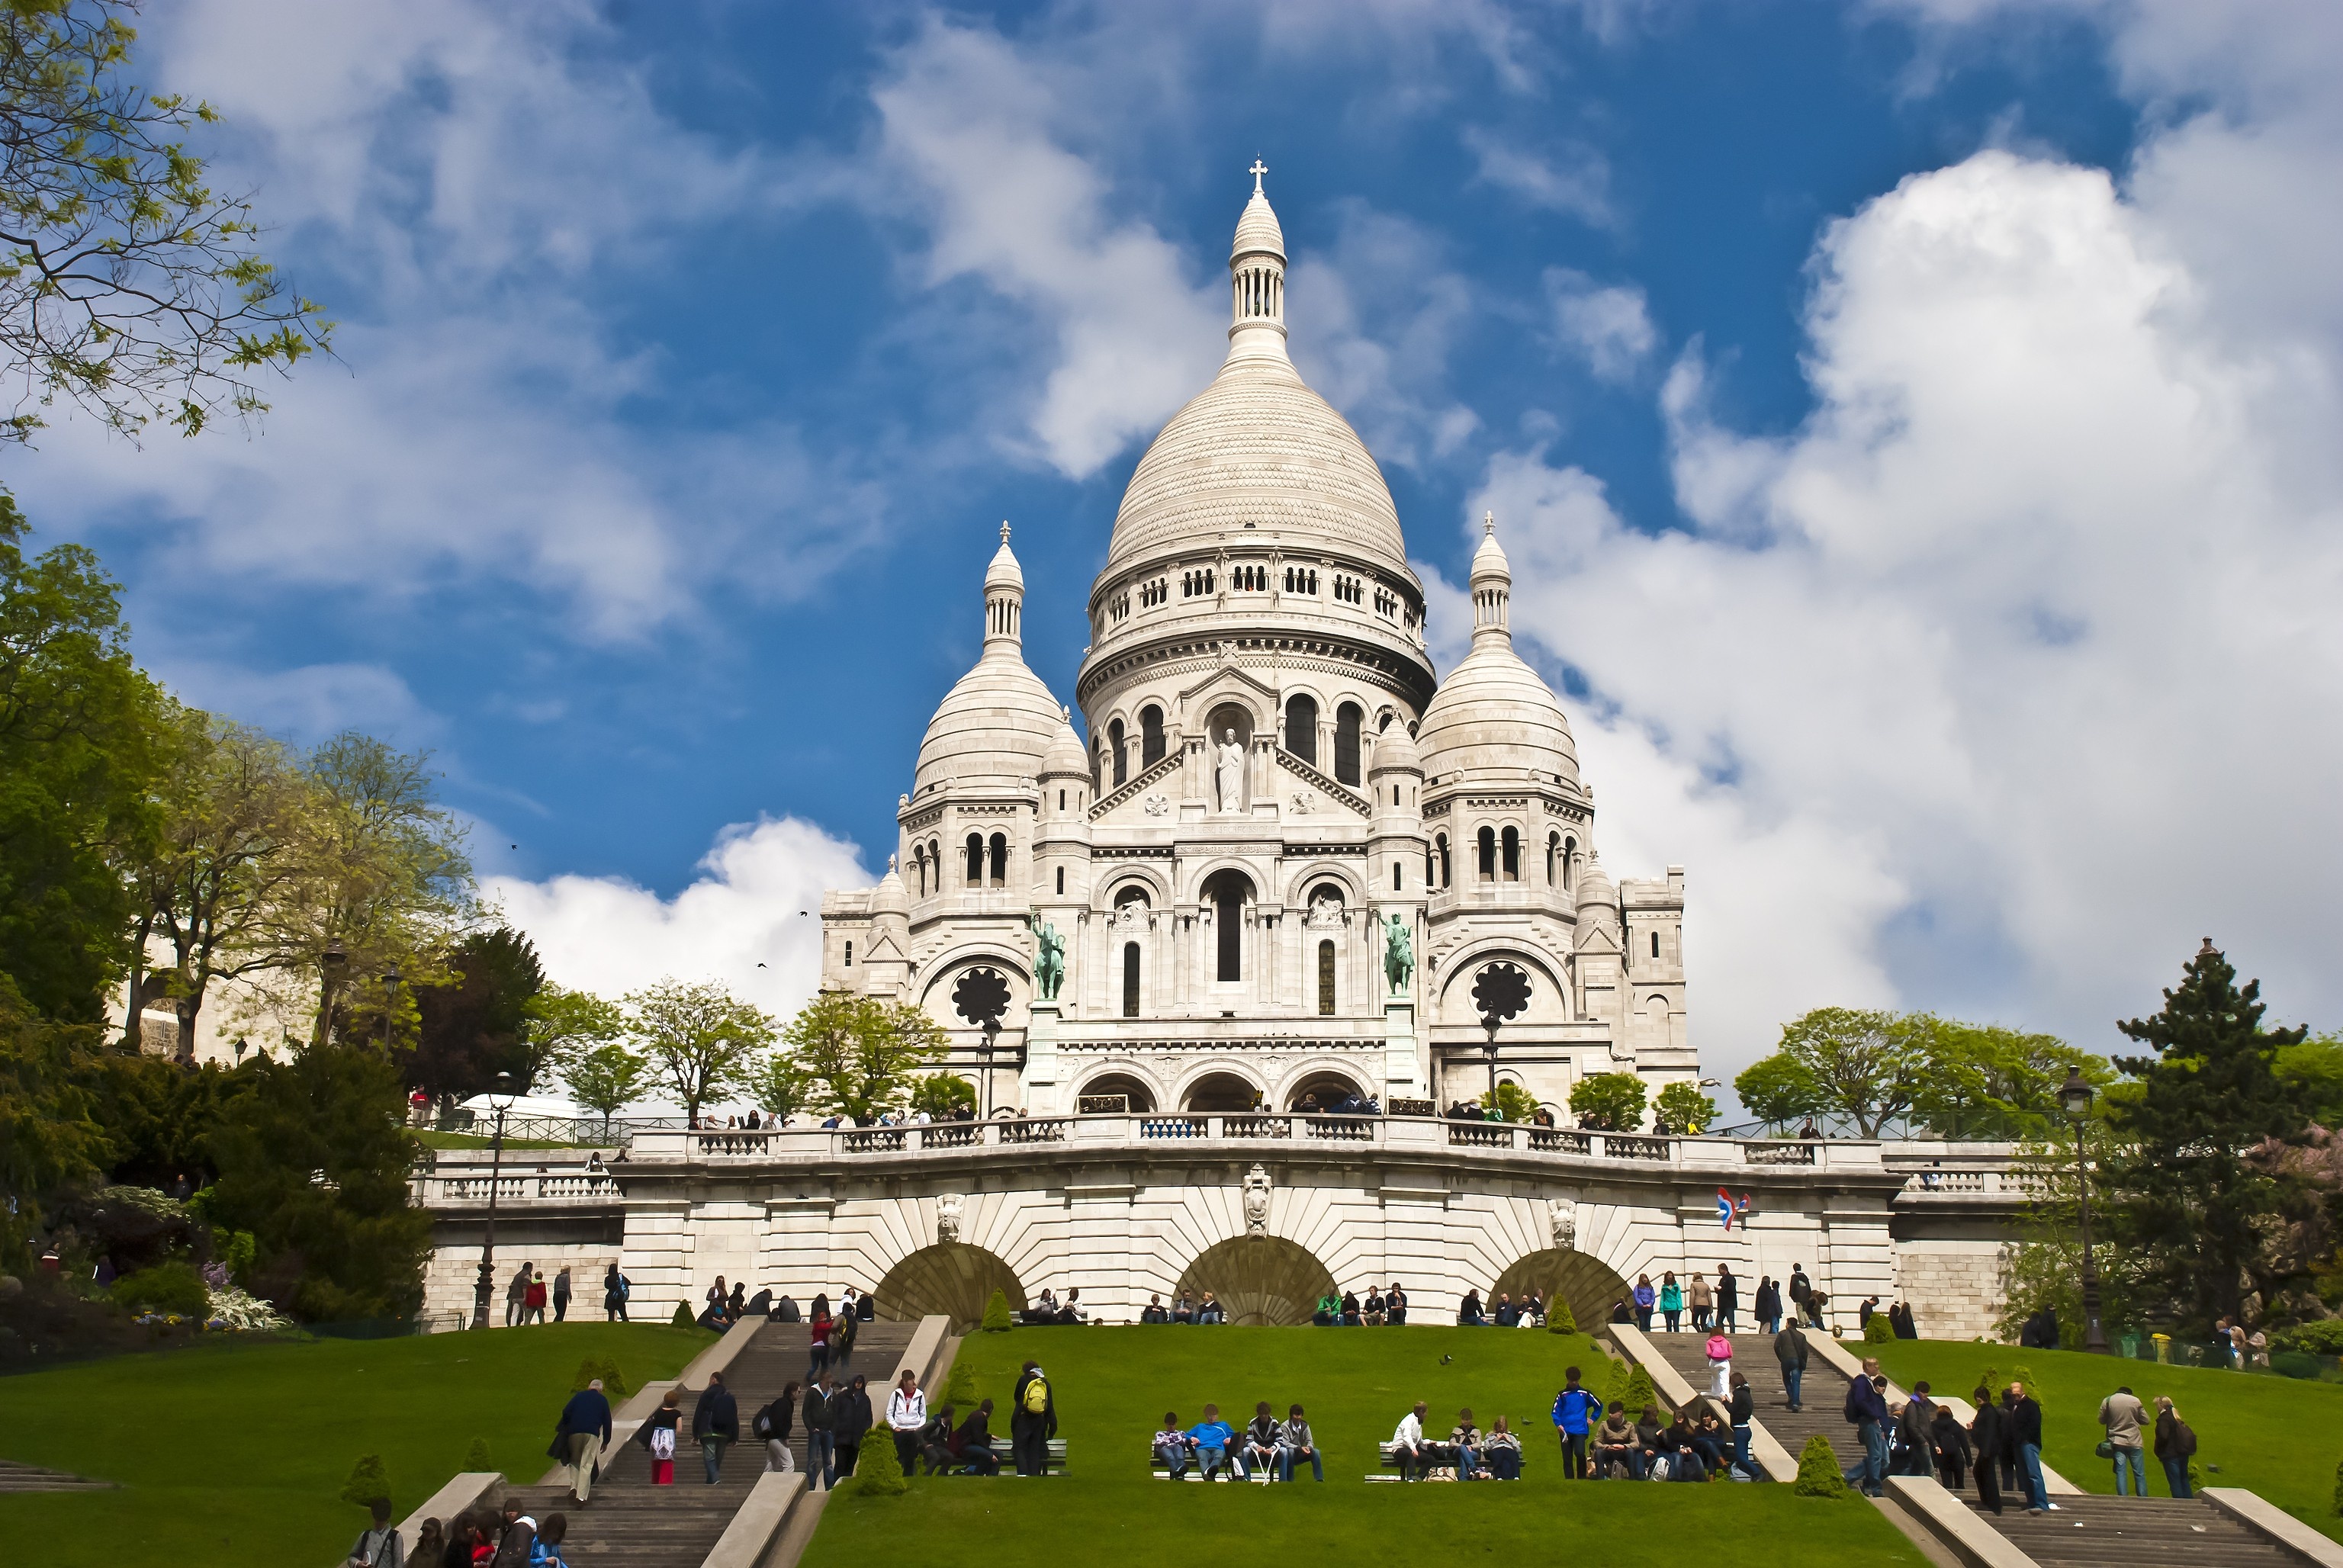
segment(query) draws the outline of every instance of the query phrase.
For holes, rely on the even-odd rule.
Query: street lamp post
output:
[[[2058,1092],[2059,1104],[2071,1122],[2075,1133],[2078,1186],[2080,1228],[2083,1249],[2081,1291],[2085,1329],[2084,1351],[2093,1353],[2112,1353],[2103,1332],[2100,1288],[2092,1246],[2088,1201],[2088,1174],[2084,1144],[2084,1125],[2096,1092],[2082,1077],[2078,1067],[2070,1066],[2069,1074]]]
[[[1488,1094],[1493,1119],[1497,1118],[1499,1107],[1497,1093],[1498,1032],[1502,1023],[1501,1020],[1492,1017],[1483,1020],[1486,1035],[1484,1049],[1488,1076]]]
[[[386,990],[383,1026],[383,1047],[387,1055],[390,1047],[392,1035],[392,1018],[396,1006],[396,997],[403,978],[401,971],[394,967],[386,971],[381,978]]]
[[[993,1055],[1001,1025],[1000,1019],[988,1016],[982,1021],[981,1030],[982,1043],[981,1049],[982,1063],[980,1096],[980,1121],[989,1118]]]
[[[497,1073],[498,1089],[490,1093],[490,1102],[496,1113],[492,1141],[492,1161],[491,1181],[481,1260],[479,1265],[472,1327],[478,1330],[487,1328],[493,1288],[493,1257],[502,1145],[506,1117],[514,1099],[509,1070]]]
[[[332,1020],[337,990],[347,965],[347,954],[340,940],[330,940],[320,958],[322,978],[320,1016],[317,1028],[317,1038],[320,1044],[331,1042]]]

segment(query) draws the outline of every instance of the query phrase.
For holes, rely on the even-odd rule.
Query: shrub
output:
[[[984,1332],[1007,1332],[1011,1326],[1012,1321],[1004,1291],[997,1288],[991,1293],[984,1312],[981,1325]]]
[[[1865,1323],[1862,1336],[1865,1342],[1870,1343],[1881,1343],[1892,1342],[1894,1336],[1892,1328],[1884,1312],[1875,1312]]]
[[[582,1359],[573,1379],[571,1387],[573,1392],[585,1391],[593,1381],[603,1376],[600,1363],[592,1357]]]
[[[1658,1403],[1649,1370],[1638,1363],[1629,1372],[1624,1389],[1617,1396],[1624,1407],[1625,1413],[1632,1422],[1644,1406]]]
[[[900,1496],[908,1491],[908,1483],[899,1460],[893,1441],[882,1440],[863,1442],[853,1476],[841,1483],[840,1490],[865,1496]]]
[[[614,1357],[606,1357],[600,1362],[597,1374],[603,1381],[605,1396],[615,1402],[627,1397],[634,1391],[625,1379]]]
[[[390,1491],[386,1464],[379,1453],[369,1453],[359,1457],[340,1493],[340,1501],[362,1507],[370,1507],[375,1499],[387,1495]]]
[[[966,1411],[973,1408],[980,1399],[973,1372],[967,1363],[957,1359],[948,1377],[941,1402],[950,1404],[959,1411]]]
[[[1843,1498],[1852,1494],[1827,1439],[1819,1433],[1809,1438],[1801,1452],[1794,1491],[1797,1495],[1822,1498]]]
[[[2286,1377],[2301,1380],[2314,1380],[2319,1377],[2323,1365],[2316,1355],[2297,1351],[2280,1351],[2270,1357],[2271,1370]]]
[[[2281,1331],[2272,1336],[2273,1342],[2285,1349],[2314,1355],[2343,1356],[2343,1317],[2316,1321]]]
[[[1547,1328],[1550,1332],[1564,1334],[1575,1333],[1578,1328],[1568,1301],[1557,1294],[1547,1309]]]
[[[208,1310],[208,1290],[197,1270],[186,1262],[166,1262],[118,1278],[110,1290],[114,1302],[130,1311],[153,1310],[200,1320]]]
[[[471,1441],[466,1451],[461,1468],[464,1473],[488,1473],[495,1469],[485,1436],[476,1436]]]
[[[689,1328],[694,1326],[697,1321],[687,1304],[679,1302],[670,1319],[671,1326]]]

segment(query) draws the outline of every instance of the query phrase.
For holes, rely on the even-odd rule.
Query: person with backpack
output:
[[[1991,1389],[1979,1385],[1971,1399],[1976,1412],[1967,1431],[1981,1505],[1997,1517],[2003,1513],[1999,1477],[2006,1440],[2005,1412],[1995,1403]]]
[[[2128,1386],[2122,1386],[2104,1400],[2097,1418],[2107,1433],[2103,1452],[2114,1463],[2117,1495],[2147,1496],[2142,1429],[2147,1411]],[[2131,1484],[2128,1494],[2126,1490],[2127,1472]]]
[[[1787,1295],[1791,1307],[1790,1315],[1795,1322],[1805,1320],[1807,1305],[1812,1293],[1811,1282],[1804,1269],[1803,1263],[1794,1264],[1793,1271],[1787,1282]]]
[[[606,1321],[628,1322],[628,1302],[630,1292],[630,1283],[621,1272],[615,1260],[607,1269],[604,1282]]]
[[[567,1402],[559,1416],[550,1457],[572,1469],[572,1493],[580,1506],[588,1503],[592,1483],[596,1476],[601,1450],[612,1437],[612,1415],[602,1381],[596,1378]]]
[[[1898,1417],[1898,1432],[1906,1454],[1904,1473],[1919,1477],[1931,1473],[1933,1450],[1931,1433],[1937,1407],[1929,1396],[1930,1385],[1925,1379],[1915,1383],[1912,1393]]]
[[[842,1302],[839,1315],[831,1323],[829,1342],[829,1363],[843,1370],[850,1360],[859,1333],[860,1321],[855,1312],[851,1299]]]
[[[1843,1410],[1844,1418],[1855,1426],[1864,1457],[1849,1480],[1867,1496],[1883,1497],[1886,1465],[1886,1426],[1888,1415],[1884,1397],[1873,1381],[1880,1370],[1876,1359],[1865,1360],[1861,1375],[1851,1380]]]
[[[1565,1368],[1565,1387],[1558,1392],[1551,1414],[1562,1448],[1564,1480],[1584,1480],[1587,1473],[1587,1449],[1590,1432],[1602,1419],[1602,1402],[1581,1386],[1582,1371],[1577,1365]]]
[[[1807,1363],[1809,1351],[1802,1327],[1794,1320],[1775,1335],[1774,1351],[1779,1364],[1789,1411],[1802,1411],[1801,1395],[1803,1373]]]
[[[2172,1398],[2159,1394],[2156,1400],[2157,1415],[2154,1425],[2154,1451],[2166,1473],[2171,1496],[2178,1501],[2191,1498],[2193,1493],[2189,1478],[2189,1462],[2198,1445],[2194,1431],[2179,1416]]]
[[[830,1364],[830,1342],[834,1327],[825,1294],[818,1294],[814,1300],[809,1322],[809,1360],[808,1376],[809,1381],[820,1379]]]
[[[796,1464],[789,1441],[794,1423],[799,1384],[793,1381],[787,1383],[778,1398],[758,1411],[751,1421],[752,1435],[766,1445],[766,1473],[792,1473]]]
[[[721,1372],[710,1372],[708,1383],[695,1404],[692,1421],[694,1437],[701,1448],[707,1485],[719,1483],[725,1448],[740,1437],[736,1397],[728,1390]]]
[[[404,1568],[405,1557],[402,1537],[391,1523],[392,1507],[387,1497],[377,1497],[368,1503],[372,1524],[359,1535],[347,1559],[348,1568]]]
[[[1011,1439],[1019,1475],[1040,1475],[1047,1473],[1048,1442],[1058,1431],[1053,1392],[1044,1372],[1035,1362],[1026,1361],[1012,1392]]]

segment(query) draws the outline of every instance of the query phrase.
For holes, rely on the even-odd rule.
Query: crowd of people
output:
[[[546,1323],[548,1306],[553,1312],[552,1322],[564,1322],[572,1296],[571,1271],[567,1265],[558,1269],[549,1283],[544,1271],[534,1262],[524,1263],[515,1271],[506,1285],[506,1327]]]
[[[540,1522],[518,1503],[500,1508],[480,1507],[447,1519],[427,1518],[419,1524],[411,1551],[392,1522],[389,1500],[377,1497],[371,1504],[372,1525],[361,1534],[346,1561],[347,1568],[568,1568],[564,1548],[568,1528],[567,1515],[553,1512]]]
[[[1725,1264],[1719,1264],[1714,1283],[1697,1270],[1681,1282],[1674,1271],[1664,1271],[1656,1285],[1648,1274],[1640,1275],[1628,1295],[1615,1300],[1609,1314],[1611,1323],[1632,1324],[1645,1332],[1654,1332],[1655,1316],[1667,1332],[1740,1332],[1742,1280]],[[1812,1283],[1802,1264],[1797,1264],[1785,1282],[1762,1274],[1749,1299],[1749,1311],[1755,1326],[1770,1336],[1781,1333],[1785,1316],[1791,1323],[1825,1329],[1829,1296]],[[1900,1302],[1887,1312],[1897,1338],[1918,1338],[1911,1306]],[[1862,1319],[1865,1322],[1879,1307],[1875,1296],[1863,1303]]]

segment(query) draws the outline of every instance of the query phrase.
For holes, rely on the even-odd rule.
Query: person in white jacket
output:
[[[901,1373],[899,1384],[888,1396],[887,1421],[893,1436],[903,1474],[913,1474],[918,1456],[920,1434],[929,1422],[925,1392],[919,1388],[916,1374],[908,1369]]]
[[[1428,1407],[1424,1402],[1418,1402],[1412,1410],[1398,1424],[1392,1441],[1395,1457],[1400,1462],[1403,1483],[1420,1480],[1429,1467],[1432,1457],[1424,1438],[1423,1422]]]

